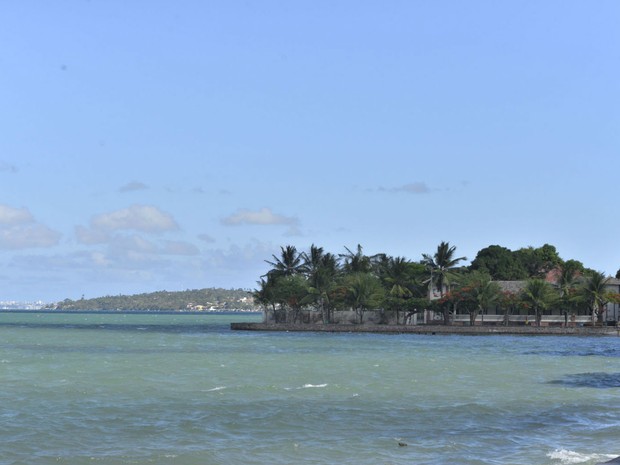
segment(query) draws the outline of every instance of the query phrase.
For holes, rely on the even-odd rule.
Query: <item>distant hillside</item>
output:
[[[201,311],[216,310],[222,311],[241,310],[253,310],[258,308],[254,306],[253,300],[248,291],[240,289],[207,288],[206,289],[179,291],[174,292],[162,291],[132,295],[107,296],[89,299],[72,300],[66,299],[48,307],[60,310],[100,310],[143,311],[147,310],[158,311],[164,311],[197,310]]]

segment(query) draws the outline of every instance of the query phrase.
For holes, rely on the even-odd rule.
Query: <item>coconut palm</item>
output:
[[[369,273],[355,273],[347,277],[347,301],[355,311],[358,317],[358,323],[363,325],[363,319],[365,311],[373,308],[377,308],[381,305],[383,297],[383,289],[378,278]]]
[[[603,315],[606,309],[606,305],[609,301],[609,293],[606,287],[609,278],[607,278],[603,272],[593,272],[587,277],[580,290],[582,296],[591,312],[592,318],[592,325],[596,322],[602,324]]]
[[[289,245],[285,247],[281,247],[281,256],[272,255],[273,261],[264,260],[273,267],[267,274],[276,278],[278,277],[289,276],[302,273],[304,264],[302,260],[302,255],[297,250],[295,246]]]
[[[266,279],[262,276],[257,283],[259,287],[251,292],[253,298],[255,303],[263,306],[265,314],[264,319],[265,321],[269,321],[269,312],[271,310],[274,321],[278,323],[278,317],[276,305],[278,301],[276,294],[275,280],[268,275]]]
[[[422,254],[423,258],[422,262],[427,268],[430,274],[428,281],[429,290],[428,288],[429,300],[433,300],[433,288],[439,289],[441,299],[444,295],[444,290],[449,291],[451,282],[454,276],[453,270],[459,262],[466,260],[466,257],[455,257],[456,246],[450,246],[448,242],[442,241],[439,245],[434,255],[426,254]],[[443,308],[444,324],[450,324],[450,307],[444,304]]]
[[[413,290],[416,282],[412,276],[412,263],[408,260],[402,257],[386,257],[381,262],[380,275],[387,293],[387,302],[389,307],[396,312],[396,324],[400,324],[400,312],[405,306],[407,299],[413,298]]]
[[[329,294],[335,283],[335,279],[338,274],[338,263],[337,259],[333,254],[324,252],[322,247],[318,247],[313,244],[310,248],[309,253],[303,253],[302,256],[304,261],[303,270],[308,280],[309,288],[308,299],[319,307],[324,324],[331,322]]]
[[[431,273],[431,278],[429,281],[429,285],[432,290],[433,284],[438,289],[442,297],[445,289],[449,290],[451,277],[453,278],[451,271],[460,262],[467,259],[464,257],[455,257],[456,246],[450,246],[448,242],[441,241],[434,255],[427,254],[423,254],[423,258],[422,263],[425,264]]]
[[[522,301],[534,312],[535,316],[536,325],[540,326],[542,312],[555,302],[556,296],[553,289],[549,283],[541,279],[530,279],[527,283],[522,293]]]
[[[483,312],[487,309],[500,298],[501,292],[500,286],[492,280],[489,274],[478,271],[473,271],[467,278],[467,286],[472,300],[475,304],[475,309],[470,312],[470,324],[474,326],[477,314]]]
[[[574,307],[575,303],[573,297],[574,291],[579,275],[583,270],[583,265],[579,262],[575,260],[568,260],[562,264],[557,283],[560,301],[565,319],[564,325],[568,326],[568,311],[570,307]]]
[[[366,273],[371,272],[378,262],[383,256],[383,254],[379,254],[371,256],[364,255],[362,246],[358,244],[355,252],[345,246],[346,254],[339,254],[339,258],[343,260],[343,271],[346,273]]]

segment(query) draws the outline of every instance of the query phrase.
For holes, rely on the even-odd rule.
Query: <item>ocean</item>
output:
[[[233,332],[228,328],[232,321],[261,321],[257,314],[74,314],[1,312],[0,317],[0,464],[161,464],[182,465],[281,464],[396,465],[404,464],[517,465],[596,464],[620,455],[620,337],[493,336],[458,336]]]

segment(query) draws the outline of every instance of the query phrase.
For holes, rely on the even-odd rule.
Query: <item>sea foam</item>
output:
[[[615,457],[614,455],[604,454],[582,454],[574,451],[563,449],[558,449],[546,455],[553,460],[558,460],[561,464],[565,465],[585,463],[599,463],[610,460]]]

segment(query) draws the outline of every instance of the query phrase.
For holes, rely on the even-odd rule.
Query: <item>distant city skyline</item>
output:
[[[289,2],[189,1],[178,4],[156,2],[75,2],[54,3],[6,2],[0,5],[2,136],[0,140],[0,300],[57,302],[61,299],[209,287],[252,288],[269,267],[265,262],[289,243],[304,251],[313,243],[337,254],[360,243],[368,254],[380,252],[417,260],[446,240],[471,261],[479,249],[495,244],[513,249],[553,244],[562,258],[580,260],[588,267],[613,275],[620,268],[619,225],[615,204],[620,166],[619,3],[615,1],[431,2]]]

